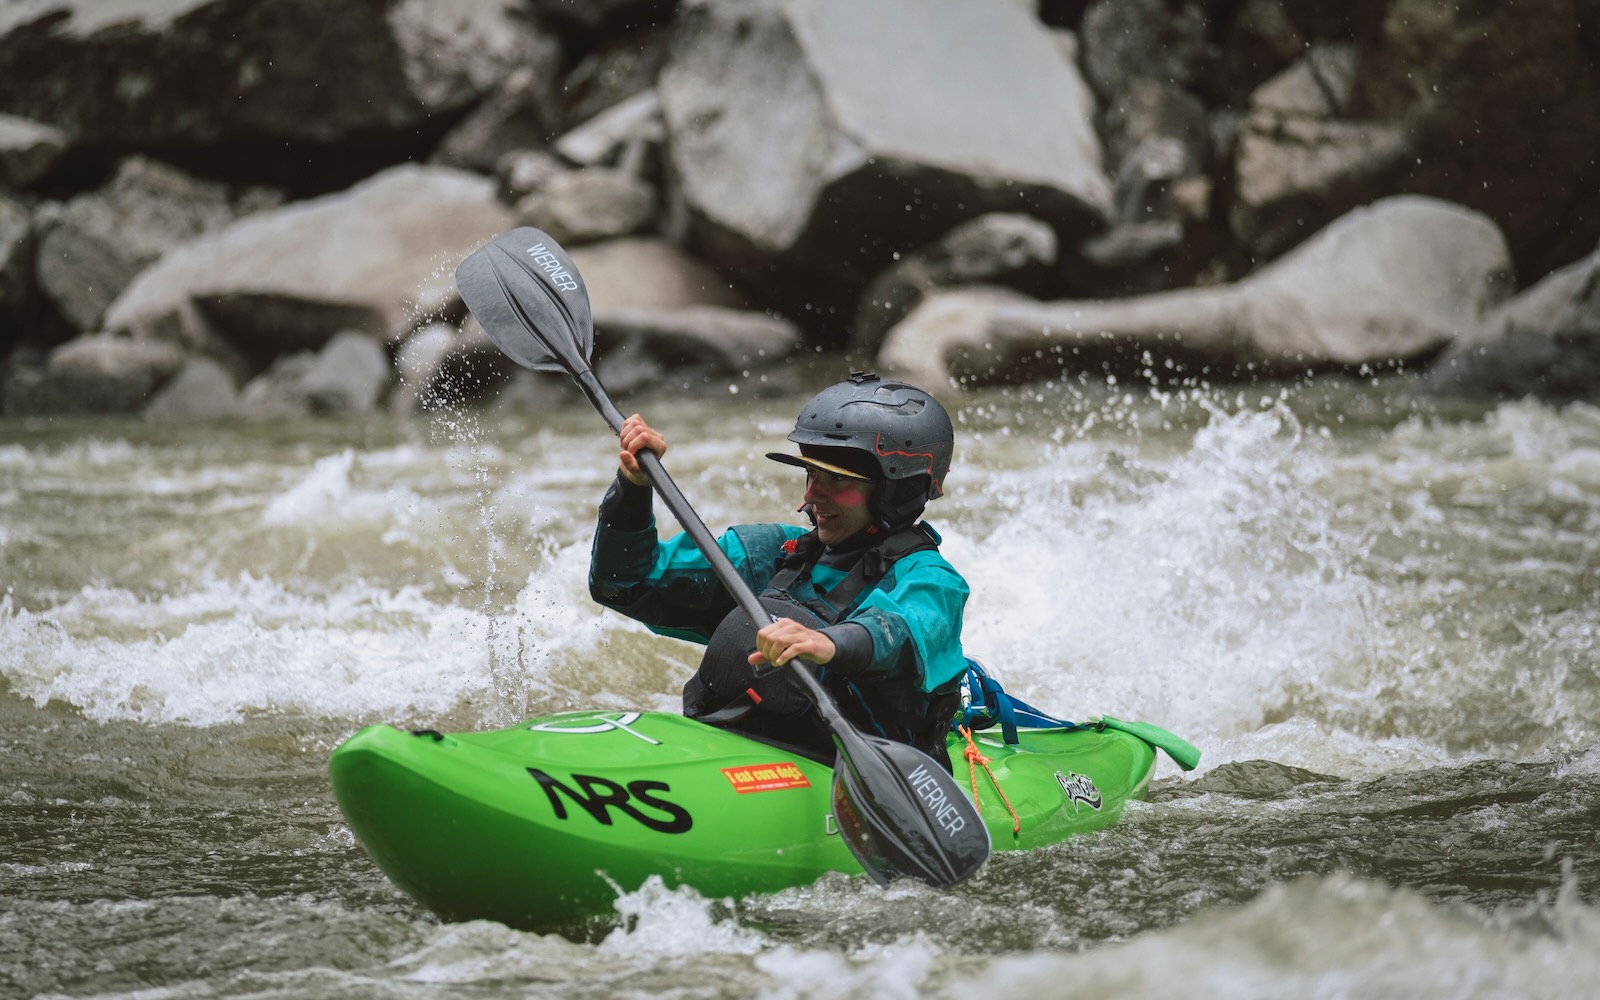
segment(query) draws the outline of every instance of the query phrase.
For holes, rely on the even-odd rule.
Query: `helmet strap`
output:
[[[926,478],[921,476],[906,480],[880,481],[871,502],[871,509],[875,519],[875,527],[883,534],[887,535],[911,526],[920,518],[928,502]]]

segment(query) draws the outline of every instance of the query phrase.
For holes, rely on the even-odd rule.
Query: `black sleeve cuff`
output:
[[[847,621],[820,629],[835,645],[836,651],[827,668],[848,676],[859,674],[869,666],[873,656],[873,639],[867,628],[857,623]]]
[[[620,471],[600,503],[599,516],[602,523],[612,529],[631,532],[642,531],[650,527],[653,518],[651,486],[634,484],[621,475]]]

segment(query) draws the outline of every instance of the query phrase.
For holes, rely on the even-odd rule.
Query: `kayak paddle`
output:
[[[797,659],[790,662],[793,677],[808,694],[827,723],[838,752],[832,794],[834,816],[843,840],[864,868],[881,885],[896,876],[912,877],[941,888],[952,885],[973,873],[987,859],[991,846],[986,826],[954,777],[932,758],[911,746],[857,731],[846,719],[821,683]],[[455,281],[465,303],[503,354],[527,368],[568,373],[613,430],[620,433],[624,418],[588,364],[593,345],[592,314],[586,288],[568,254],[549,235],[525,226],[499,236],[470,254],[455,270]],[[753,623],[772,620],[653,453],[646,449],[637,458],[663,501],[709,562],[715,574]]]

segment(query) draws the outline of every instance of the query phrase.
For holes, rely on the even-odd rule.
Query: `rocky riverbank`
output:
[[[450,287],[454,263],[489,236],[522,223],[544,228],[571,249],[593,296],[600,377],[616,392],[791,389],[813,357],[874,364],[939,386],[1106,375],[1165,383],[1405,366],[1426,369],[1419,392],[1600,400],[1600,5],[1591,0],[1539,0],[1515,6],[1418,0],[803,0],[130,0],[12,0],[0,12],[0,408],[7,415],[100,411],[191,419],[409,409],[432,402],[535,407],[571,399],[558,380],[516,370],[490,347]]]

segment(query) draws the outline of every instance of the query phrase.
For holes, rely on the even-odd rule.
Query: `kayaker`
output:
[[[637,415],[628,418],[620,433],[619,475],[601,502],[589,584],[594,599],[664,634],[708,644],[698,670],[684,687],[684,714],[831,762],[835,752],[825,725],[781,667],[796,657],[809,665],[858,728],[918,747],[949,768],[944,736],[959,704],[958,685],[966,666],[959,639],[968,584],[938,551],[939,534],[919,519],[928,501],[941,496],[953,453],[953,427],[945,410],[931,395],[911,385],[859,372],[819,393],[803,408],[790,435],[800,454],[769,453],[767,458],[807,470],[802,512],[813,525],[747,524],[728,529],[717,543],[777,620],[754,629],[687,535],[658,540],[647,479],[635,456],[642,448],[665,454],[667,440]]]

